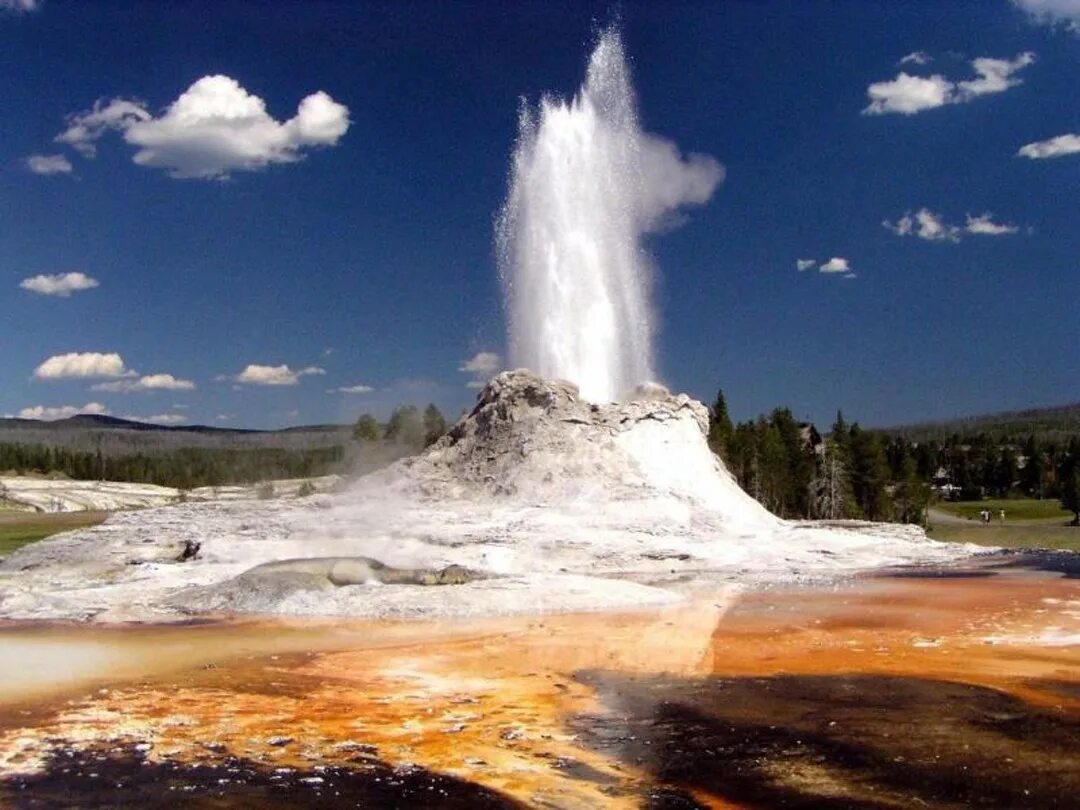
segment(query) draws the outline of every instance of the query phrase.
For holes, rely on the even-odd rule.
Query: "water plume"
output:
[[[603,31],[590,58],[585,83],[570,102],[544,95],[535,109],[523,102],[508,196],[497,223],[496,239],[509,327],[511,364],[528,368],[546,378],[566,379],[578,385],[583,397],[594,402],[615,402],[636,386],[655,379],[653,340],[655,321],[650,299],[653,265],[642,245],[643,234],[670,226],[680,206],[705,203],[723,178],[724,168],[710,156],[691,154],[684,159],[675,144],[641,130],[628,66],[618,30]]]

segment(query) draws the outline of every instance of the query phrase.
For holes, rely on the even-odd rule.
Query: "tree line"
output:
[[[133,446],[105,434],[90,439],[78,432],[56,437],[39,431],[40,441],[0,441],[0,474],[61,474],[76,480],[104,480],[162,485],[182,489],[233,484],[246,485],[276,479],[317,477],[336,473],[368,472],[433,443],[447,431],[447,420],[433,403],[422,412],[413,404],[396,407],[384,425],[368,413],[360,417],[352,428],[352,443],[347,432],[329,434],[314,432],[288,437],[296,446],[250,446],[250,436],[215,436],[215,442],[234,440],[234,446],[199,446],[194,443],[201,436],[178,433],[169,434],[169,443],[193,439],[192,446]]]
[[[158,453],[108,454],[99,451],[89,452],[51,446],[3,443],[0,447],[0,470],[9,473],[60,473],[74,479],[147,483],[184,489],[231,484],[250,484],[270,479],[315,477],[341,471],[346,455],[342,444],[300,449],[268,448],[216,448],[182,447]]]
[[[974,501],[985,496],[1053,498],[1080,517],[1080,434],[1063,439],[1040,439],[1034,432],[1025,436],[995,431],[914,442],[905,433],[863,430],[857,422],[849,424],[839,412],[827,435],[821,436],[813,425],[797,422],[789,408],[778,408],[751,421],[732,423],[722,390],[710,409],[709,443],[744,489],[775,514],[791,519],[852,519],[924,523],[927,505],[936,493],[944,497]]]

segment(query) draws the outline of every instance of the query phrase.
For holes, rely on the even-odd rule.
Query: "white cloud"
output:
[[[127,143],[138,148],[132,160],[138,165],[164,169],[174,178],[218,179],[228,177],[230,172],[256,170],[275,163],[290,163],[302,160],[302,149],[336,145],[350,125],[348,109],[320,90],[302,99],[294,117],[281,123],[268,114],[264,100],[248,92],[235,80],[222,74],[201,77],[156,118],[142,102],[120,99],[97,102],[92,110],[69,117],[67,130],[56,138],[92,157],[97,139],[107,130],[119,130]]]
[[[235,418],[235,414],[218,413],[215,417],[215,421],[230,421]]]
[[[901,71],[894,80],[872,83],[866,91],[871,103],[863,110],[863,114],[876,115],[894,113],[909,115],[928,109],[940,107],[950,102],[954,84],[938,74],[925,78],[910,75]]]
[[[249,364],[241,373],[234,378],[225,377],[224,379],[235,379],[236,382],[244,384],[272,386],[289,386],[298,384],[300,376],[325,375],[325,370],[318,367],[312,366],[296,371],[291,370],[288,365],[270,366],[255,364]]]
[[[468,360],[462,362],[458,370],[465,373],[482,374],[491,374],[497,371],[500,366],[500,357],[497,353],[486,351],[481,351]]]
[[[913,214],[909,212],[895,222],[882,221],[882,226],[900,236],[914,236],[927,241],[959,243],[962,233],[984,236],[996,236],[1012,234],[1019,231],[1019,227],[1012,224],[994,222],[992,213],[988,212],[976,217],[966,214],[966,223],[963,227],[947,224],[941,216],[924,207]]]
[[[945,224],[940,215],[934,213],[926,208],[917,211],[914,218],[918,225],[915,235],[922,239],[929,241],[948,241],[955,242],[959,240],[958,227]]]
[[[1019,149],[1017,155],[1033,159],[1055,158],[1080,152],[1080,134],[1065,134],[1046,140],[1027,144]]]
[[[34,406],[21,409],[18,414],[19,418],[49,421],[64,419],[80,414],[90,414],[101,415],[108,414],[108,409],[99,402],[90,402],[81,407],[68,405],[62,406]]]
[[[64,274],[40,275],[24,279],[20,283],[20,288],[47,296],[69,297],[72,292],[87,290],[98,287],[100,283],[95,279],[81,272],[69,272]]]
[[[899,60],[900,65],[908,64],[925,65],[932,61],[932,58],[926,53],[922,51],[916,51],[908,54]]]
[[[1029,14],[1034,22],[1053,26],[1062,25],[1071,31],[1080,33],[1080,0],[1013,0],[1014,4]]]
[[[65,144],[73,148],[85,157],[90,158],[96,156],[96,141],[109,130],[123,130],[136,123],[148,121],[151,117],[141,102],[118,99],[106,102],[102,99],[96,102],[91,110],[68,116],[67,120],[68,128],[53,139],[58,143]]]
[[[857,278],[857,274],[853,272],[851,272],[844,275],[842,279],[853,279]]]
[[[61,154],[51,155],[30,155],[25,161],[28,169],[35,174],[43,175],[66,174],[72,171],[73,167],[67,157]]]
[[[40,0],[0,0],[0,10],[4,11],[27,12],[34,11],[40,8]]]
[[[1011,78],[1013,74],[1036,61],[1033,52],[1025,52],[1010,60],[987,58],[977,58],[971,62],[978,76],[975,80],[957,82],[957,104],[982,95],[1000,93],[1011,87],[1021,84],[1023,80]]]
[[[358,384],[350,386],[341,387],[334,389],[329,389],[329,393],[363,394],[373,392],[374,388],[370,386],[362,384]]]
[[[91,390],[98,391],[120,393],[142,392],[158,390],[193,390],[197,387],[193,381],[177,378],[170,374],[159,373],[143,376],[136,380],[129,380],[123,379],[112,382],[100,383],[91,386]]]
[[[1014,234],[1019,231],[1019,227],[1013,224],[993,222],[992,213],[987,212],[974,218],[970,214],[966,215],[966,224],[964,229],[968,234],[994,236]]]
[[[797,270],[801,272],[813,268],[817,264],[816,260],[810,259],[797,259],[796,264]]]
[[[888,220],[883,220],[881,224],[887,229],[900,236],[905,236],[909,235],[913,232],[914,220],[909,211],[894,223]]]
[[[842,257],[833,257],[827,262],[822,264],[819,271],[822,273],[851,273],[851,271],[848,260]]]
[[[463,360],[457,369],[461,372],[473,375],[474,379],[465,384],[470,388],[479,388],[486,384],[486,380],[501,369],[501,358],[497,353],[486,351],[481,351],[468,360]]]
[[[1025,51],[1012,60],[983,57],[972,60],[971,65],[977,75],[976,79],[954,82],[937,73],[928,77],[914,76],[902,71],[892,80],[873,83],[866,90],[871,103],[861,112],[868,115],[897,114],[909,115],[951,104],[966,103],[980,96],[999,93],[1022,83],[1014,74],[1035,61],[1034,53]]]
[[[167,413],[149,416],[124,415],[123,418],[131,421],[164,425],[172,425],[188,421],[186,417],[180,414]]]
[[[106,353],[89,352],[85,353],[69,353],[50,357],[36,368],[33,377],[42,380],[51,380],[77,378],[119,378],[136,375],[134,371],[127,369],[121,356],[116,353]]]
[[[922,208],[913,215],[909,212],[894,223],[887,220],[882,222],[882,226],[900,236],[914,235],[921,239],[929,241],[959,241],[959,228],[945,224],[940,215],[933,212],[926,208]]]

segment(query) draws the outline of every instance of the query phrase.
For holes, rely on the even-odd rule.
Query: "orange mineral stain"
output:
[[[650,792],[670,789],[709,808],[755,806],[779,790],[856,800],[870,791],[885,806],[910,806],[913,788],[894,774],[880,784],[832,759],[846,738],[887,751],[898,764],[946,754],[905,747],[888,734],[889,722],[904,723],[904,707],[843,700],[843,689],[915,690],[912,702],[942,700],[941,713],[950,713],[949,689],[975,687],[981,712],[1004,723],[1019,710],[1075,723],[1080,717],[1080,647],[1039,642],[1045,631],[1080,633],[1080,582],[1030,571],[977,578],[856,580],[834,588],[720,592],[667,610],[438,622],[229,622],[181,628],[19,628],[5,631],[29,648],[34,640],[70,639],[116,653],[113,668],[98,654],[86,674],[41,689],[0,691],[0,767],[8,776],[51,768],[57,748],[136,745],[149,763],[214,763],[233,757],[272,769],[419,767],[482,786],[529,807],[638,807]],[[760,734],[774,726],[792,730],[782,755],[773,740],[753,762],[752,785],[741,763],[742,724]],[[688,723],[679,712],[689,712],[719,743],[672,736]],[[988,750],[997,744],[978,729],[957,725],[946,730]],[[1066,763],[1055,777],[1067,786],[1080,778]],[[993,710],[994,693],[1013,700],[1008,709]],[[1041,761],[1054,764],[1057,753],[1042,751]],[[814,697],[835,682],[844,688]]]

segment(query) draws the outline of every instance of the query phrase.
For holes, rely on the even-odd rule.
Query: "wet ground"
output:
[[[285,807],[290,806],[899,808],[922,807],[1079,807],[1080,787],[1080,583],[1076,554],[997,555],[956,569],[899,570],[825,587],[718,593],[672,610],[437,623],[215,622],[188,626],[111,628],[28,625],[0,626],[0,805],[15,807]]]

